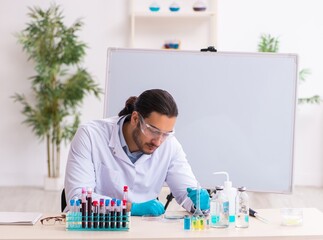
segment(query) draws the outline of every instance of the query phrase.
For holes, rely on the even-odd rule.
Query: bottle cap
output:
[[[246,187],[242,186],[238,188],[238,192],[239,191],[241,192],[246,191]]]
[[[118,207],[119,206],[121,205],[121,200],[118,199],[116,202]]]
[[[73,206],[74,206],[75,200],[73,199],[70,200],[70,205]]]
[[[220,191],[223,190],[223,186],[217,186],[215,187],[216,191]]]
[[[106,199],[105,202],[105,206],[109,206],[110,202],[110,199]]]
[[[128,186],[125,185],[124,188],[123,192],[124,190],[124,192],[128,192]]]
[[[93,206],[98,206],[98,201],[94,200],[96,201],[93,201]]]

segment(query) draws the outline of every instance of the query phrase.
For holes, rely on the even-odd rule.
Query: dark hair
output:
[[[159,89],[151,89],[145,91],[137,97],[133,96],[128,99],[125,104],[125,107],[120,111],[118,115],[122,116],[130,114],[134,111],[138,112],[145,118],[149,117],[150,113],[155,112],[165,115],[169,117],[178,117],[178,109],[175,101],[173,97],[167,91]]]

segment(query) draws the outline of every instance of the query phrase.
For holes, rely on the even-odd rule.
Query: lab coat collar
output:
[[[119,136],[119,130],[121,126],[117,123],[119,123],[121,118],[125,117],[126,116],[122,116],[120,117],[115,119],[112,126],[112,132],[111,137],[109,141],[109,146],[112,150],[115,157],[132,165],[135,165],[139,164],[151,158],[152,155],[143,154],[135,163],[136,164],[133,164],[127,155],[122,148]]]

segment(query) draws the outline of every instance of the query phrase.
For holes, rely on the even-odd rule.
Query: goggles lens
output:
[[[154,139],[160,139],[163,141],[167,138],[174,135],[174,130],[169,132],[163,132],[157,128],[145,122],[144,118],[142,117],[140,113],[138,113],[140,120],[140,127],[143,134],[147,137]]]

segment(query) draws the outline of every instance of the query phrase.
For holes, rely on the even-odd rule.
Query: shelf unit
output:
[[[191,0],[190,2],[186,0],[186,8],[181,9],[177,12],[171,12],[165,7],[157,12],[153,12],[149,10],[149,6],[142,6],[138,8],[136,4],[138,0],[131,0],[130,11],[131,22],[130,47],[138,47],[138,44],[136,44],[136,38],[138,33],[137,29],[144,24],[149,25],[149,23],[154,24],[154,27],[158,29],[157,34],[155,29],[154,33],[158,35],[167,35],[168,29],[162,28],[159,30],[158,28],[164,24],[169,24],[173,28],[173,32],[177,31],[179,36],[181,32],[182,33],[187,35],[185,35],[187,41],[190,41],[194,34],[190,34],[187,29],[183,29],[183,22],[188,24],[194,28],[200,28],[207,29],[205,35],[201,33],[205,39],[204,41],[207,46],[203,45],[203,47],[212,46],[216,46],[216,8],[217,4],[216,0],[206,0],[207,7],[207,11],[193,11],[192,6],[195,1]],[[154,35],[147,29],[142,31],[142,33],[146,39],[150,39]],[[177,38],[176,34],[173,34],[173,38]],[[191,4],[191,8],[188,7],[188,4]]]

